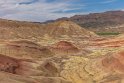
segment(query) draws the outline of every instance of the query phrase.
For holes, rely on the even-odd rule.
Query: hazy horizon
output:
[[[52,20],[63,17],[70,17],[74,15],[79,15],[93,13],[109,11],[122,10],[123,10],[123,3],[124,1],[116,0],[85,0],[81,1],[83,0],[4,0],[0,0],[0,18],[12,20],[24,21],[39,22],[43,22],[48,20]]]

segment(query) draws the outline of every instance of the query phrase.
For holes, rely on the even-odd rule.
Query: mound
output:
[[[71,42],[63,41],[61,41],[55,44],[54,45],[53,47],[58,49],[65,50],[73,49],[73,50],[77,49],[73,44],[72,46]]]
[[[96,36],[96,34],[85,29],[84,29],[75,23],[70,21],[58,21],[56,22],[47,24],[46,26],[46,30],[47,29],[45,33],[46,33],[52,36],[53,37],[60,37],[61,38],[66,37],[79,38],[92,37]]]
[[[56,54],[66,54],[64,55],[69,54],[75,54],[79,52],[80,52],[80,50],[70,42],[65,41],[61,41],[57,43],[52,45],[50,48],[52,52],[54,52]]]

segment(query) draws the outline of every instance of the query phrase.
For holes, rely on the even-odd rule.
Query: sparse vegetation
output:
[[[117,32],[98,32],[95,34],[104,36],[111,35],[119,35],[121,33]]]

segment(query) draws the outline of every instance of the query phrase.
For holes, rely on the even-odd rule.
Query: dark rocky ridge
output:
[[[103,32],[101,31],[114,32],[112,31],[117,32],[124,32],[124,28],[123,30],[124,26],[123,24],[124,22],[124,11],[123,11],[117,10],[119,11],[110,11],[99,13],[92,13],[84,15],[76,15],[69,18],[66,17],[60,18],[54,21],[63,20],[69,20],[74,22],[78,24],[83,27],[96,32]],[[50,22],[54,22],[52,21],[47,21]]]

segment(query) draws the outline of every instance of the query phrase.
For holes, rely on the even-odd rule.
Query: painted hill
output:
[[[46,30],[45,31],[47,32],[43,32],[46,34],[55,38],[62,38],[66,37],[77,38],[78,37],[79,38],[92,37],[96,36],[95,33],[92,32],[85,29],[81,27],[75,23],[70,21],[56,21],[58,22],[48,23],[46,26]]]
[[[15,39],[13,40],[20,39],[28,39],[34,41],[40,41],[42,39],[58,38],[62,38],[71,37],[75,38],[76,37],[90,37],[95,35],[94,33],[84,29],[75,23],[70,21],[59,21],[51,23],[45,24],[38,23],[24,22],[16,21],[6,20],[0,19],[0,40],[4,39],[6,40],[10,40]]]

